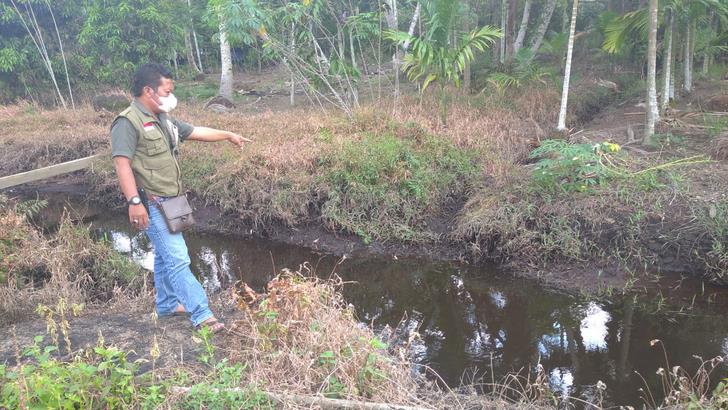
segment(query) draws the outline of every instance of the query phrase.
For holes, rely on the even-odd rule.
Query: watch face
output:
[[[129,200],[129,202],[130,204],[137,205],[141,203],[141,199],[137,196],[133,197]]]

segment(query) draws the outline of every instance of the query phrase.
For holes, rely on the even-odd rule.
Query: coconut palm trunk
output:
[[[559,130],[566,130],[566,124],[565,124],[567,108],[569,88],[570,75],[572,63],[573,48],[578,7],[578,0],[573,0],[572,14],[568,44],[562,93],[561,103],[557,128]]]
[[[692,91],[692,35],[691,22],[688,22],[686,27],[684,61],[684,82],[683,87],[686,92],[689,93]]]
[[[669,22],[666,31],[665,50],[664,54],[665,56],[663,60],[664,64],[663,72],[664,76],[664,86],[662,96],[661,109],[663,113],[667,110],[669,106],[672,76],[672,58],[673,60],[672,52],[673,36],[674,18],[674,14],[670,11]]]
[[[505,34],[500,38],[499,51],[499,61],[502,65],[505,61],[506,55],[506,44],[507,39],[506,37],[507,29],[508,13],[507,0],[502,0],[501,5],[501,32]]]
[[[711,58],[712,56],[710,50],[710,46],[712,41],[713,35],[713,22],[715,18],[715,12],[711,10],[708,28],[707,38],[707,42],[703,58],[702,72],[703,76],[707,76],[711,62]]]
[[[231,100],[233,95],[232,89],[233,83],[233,76],[231,52],[230,45],[228,41],[224,25],[221,21],[219,28],[220,38],[221,62],[221,78],[220,82],[219,95]]]
[[[386,12],[385,17],[389,30],[398,30],[398,21],[397,4],[397,0],[385,0],[388,7],[387,14]],[[393,56],[393,63],[395,74],[395,91],[394,89],[395,96],[399,96],[400,80],[399,74],[400,68],[400,53],[398,49],[395,49]]]
[[[647,58],[648,62],[647,85],[647,114],[644,138],[643,142],[647,144],[652,143],[652,139],[655,129],[655,124],[659,118],[659,114],[656,93],[656,60],[657,36],[658,0],[649,0],[649,24],[648,45]]]

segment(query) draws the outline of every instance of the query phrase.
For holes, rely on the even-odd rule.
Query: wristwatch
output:
[[[142,202],[140,198],[141,197],[134,195],[136,196],[131,197],[127,202],[128,205],[140,205]]]

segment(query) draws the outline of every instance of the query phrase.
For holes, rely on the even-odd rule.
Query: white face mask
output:
[[[164,111],[164,112],[168,113],[175,109],[177,105],[178,101],[174,95],[171,92],[168,96],[164,97],[158,96],[160,102],[159,106],[160,110]]]

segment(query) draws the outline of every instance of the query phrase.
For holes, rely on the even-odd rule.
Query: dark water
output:
[[[647,388],[641,378],[646,379],[652,394],[658,398],[663,395],[655,370],[679,365],[694,370],[699,362],[693,354],[707,359],[728,353],[728,293],[693,280],[680,280],[678,276],[661,277],[663,291],[644,289],[640,294],[600,301],[565,295],[547,290],[531,282],[499,274],[496,269],[476,268],[419,259],[350,258],[339,264],[340,257],[278,243],[219,235],[187,234],[187,240],[193,267],[208,289],[214,292],[240,279],[260,290],[283,267],[295,270],[304,262],[321,277],[336,271],[344,280],[356,282],[345,287],[345,298],[356,308],[360,320],[380,331],[386,326],[418,332],[421,337],[412,347],[415,362],[434,368],[450,386],[479,377],[498,380],[507,372],[533,372],[539,362],[543,366],[553,389],[560,395],[587,398],[593,397],[598,380],[606,383],[605,403],[639,406],[643,403],[638,388]],[[125,252],[149,270],[153,265],[153,257],[145,235],[130,230],[123,215],[98,214],[89,219],[97,233],[108,238],[120,252]],[[666,348],[669,364],[659,344],[651,347],[652,339],[660,339]],[[716,370],[716,379],[726,376],[726,367]]]

